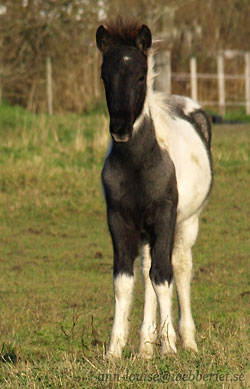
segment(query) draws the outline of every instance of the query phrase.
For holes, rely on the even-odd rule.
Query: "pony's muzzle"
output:
[[[127,134],[119,135],[112,133],[111,134],[111,135],[114,141],[119,143],[123,143],[127,142],[130,138],[131,137]]]
[[[112,137],[115,142],[126,142],[129,140],[130,140],[132,133],[132,126],[121,123],[117,123],[116,121],[112,120],[111,119],[110,126],[110,132]]]

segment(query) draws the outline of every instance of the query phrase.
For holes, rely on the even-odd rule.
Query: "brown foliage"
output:
[[[79,1],[75,0],[69,2],[61,0],[50,1],[34,0],[23,2],[16,0],[5,1],[5,9],[0,16],[1,29],[0,34],[1,50],[0,63],[3,69],[3,97],[12,103],[24,105],[35,110],[46,110],[46,57],[50,55],[52,62],[54,104],[55,110],[68,110],[81,111],[87,108],[93,99],[99,97],[100,90],[97,78],[97,55],[94,43],[94,36],[97,23],[93,4],[98,2],[92,1],[93,12],[89,9],[85,12],[83,3],[79,11]]]
[[[1,2],[0,11],[0,56],[1,86],[3,98],[14,104],[21,104],[35,111],[45,111],[47,107],[46,84],[46,57],[50,55],[52,62],[54,111],[83,111],[101,96],[102,90],[99,79],[100,57],[95,46],[95,32],[98,25],[108,19],[113,18],[118,14],[129,17],[135,17],[142,23],[148,24],[154,34],[163,38],[165,47],[172,50],[172,66],[174,71],[184,71],[191,55],[199,55],[202,72],[210,72],[215,65],[212,61],[207,61],[207,54],[222,49],[250,50],[250,24],[248,20],[250,13],[250,0],[154,0],[150,1],[146,0],[87,0],[6,0]]]

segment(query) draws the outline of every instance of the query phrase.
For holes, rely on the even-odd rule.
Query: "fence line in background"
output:
[[[2,76],[3,70],[1,64],[0,67],[0,105],[2,101]]]
[[[171,70],[171,52],[169,51],[163,51],[155,56],[155,62],[157,73],[157,77],[155,80],[155,87],[157,90],[161,90],[166,92],[167,94],[171,94],[171,79],[172,75]]]
[[[246,106],[246,110],[247,114],[250,114],[250,52],[246,52],[245,55],[245,90]]]
[[[195,57],[192,57],[190,60],[190,68],[191,86],[191,95],[192,99],[196,100],[197,102],[198,98],[198,93],[197,70],[197,62]]]
[[[47,95],[48,111],[49,115],[52,115],[53,113],[53,97],[52,78],[52,71],[51,58],[47,56],[46,61],[47,80]]]
[[[225,86],[224,64],[224,57],[223,53],[219,53],[217,56],[217,64],[218,82],[219,102],[219,107],[221,115],[224,116],[225,114],[226,101]]]
[[[217,63],[217,73],[197,73],[197,59],[194,57],[190,58],[190,73],[181,73],[171,72],[171,53],[168,51],[156,54],[156,67],[158,75],[155,86],[157,90],[163,91],[170,94],[172,89],[171,84],[171,79],[182,80],[189,80],[191,88],[191,97],[195,100],[199,100],[203,106],[210,105],[215,105],[219,106],[220,115],[224,116],[226,108],[226,106],[245,106],[246,112],[250,116],[250,52],[243,52],[226,50],[218,53],[216,57]],[[218,101],[200,101],[198,94],[198,79],[209,80],[217,80],[218,90]],[[245,80],[245,101],[227,101],[226,98],[225,80]],[[224,69],[224,57],[231,58],[238,55],[243,55],[245,62],[245,74],[225,74]]]
[[[158,75],[155,81],[155,88],[168,94],[174,93],[172,86],[172,80],[185,81],[190,81],[191,97],[195,100],[199,101],[202,106],[218,106],[221,115],[224,116],[225,112],[227,106],[245,107],[247,115],[250,115],[250,52],[228,51],[222,51],[218,53],[216,57],[217,63],[217,73],[197,73],[197,59],[194,57],[190,58],[189,72],[172,72],[171,65],[171,52],[166,50],[155,55],[156,71]],[[201,101],[198,94],[198,80],[217,80],[218,96],[218,101]],[[245,84],[245,101],[230,101],[226,99],[226,92],[225,81],[228,80],[243,80]],[[47,56],[46,61],[46,78],[47,100],[47,108],[49,115],[53,115],[53,72],[51,58]],[[224,69],[224,58],[232,58],[238,55],[244,56],[245,68],[245,72],[242,74],[225,74]],[[100,87],[98,71],[96,66],[92,81],[94,86],[94,94],[96,98],[99,94],[98,90]],[[0,104],[3,96],[3,83],[4,69],[0,64]],[[95,56],[93,61],[97,63],[98,58]]]

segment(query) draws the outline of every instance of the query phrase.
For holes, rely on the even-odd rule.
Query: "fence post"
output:
[[[100,93],[100,83],[99,66],[100,66],[99,63],[98,58],[99,60],[99,54],[97,49],[94,50],[93,59],[92,69],[93,79],[93,85],[94,97],[97,98],[99,97]]]
[[[190,69],[191,87],[191,96],[193,100],[198,101],[198,95],[197,78],[197,62],[195,57],[191,57],[193,58],[190,58]]]
[[[250,52],[246,52],[245,55],[245,89],[246,107],[246,114],[249,115],[250,115]]]
[[[47,93],[48,111],[49,115],[52,115],[53,113],[53,99],[52,80],[52,70],[51,59],[52,58],[48,57],[46,59],[47,81]]]
[[[156,72],[158,73],[157,77],[155,81],[155,88],[160,91],[164,92],[167,94],[171,94],[171,55],[170,51],[165,51],[157,54],[155,58],[156,68]]]
[[[223,52],[220,52],[217,56],[217,70],[218,80],[219,100],[219,105],[220,113],[223,117],[225,114],[225,86],[224,67],[224,57]]]
[[[1,65],[0,66],[0,105],[2,102],[2,77],[3,69]]]

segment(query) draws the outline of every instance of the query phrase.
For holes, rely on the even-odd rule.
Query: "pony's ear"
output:
[[[136,38],[136,42],[137,48],[145,54],[147,53],[148,48],[150,48],[152,43],[152,38],[150,29],[145,25],[142,25],[142,26]]]
[[[102,53],[103,54],[107,51],[112,44],[112,40],[108,32],[103,25],[100,25],[97,30],[96,33],[96,43],[98,48]]]

